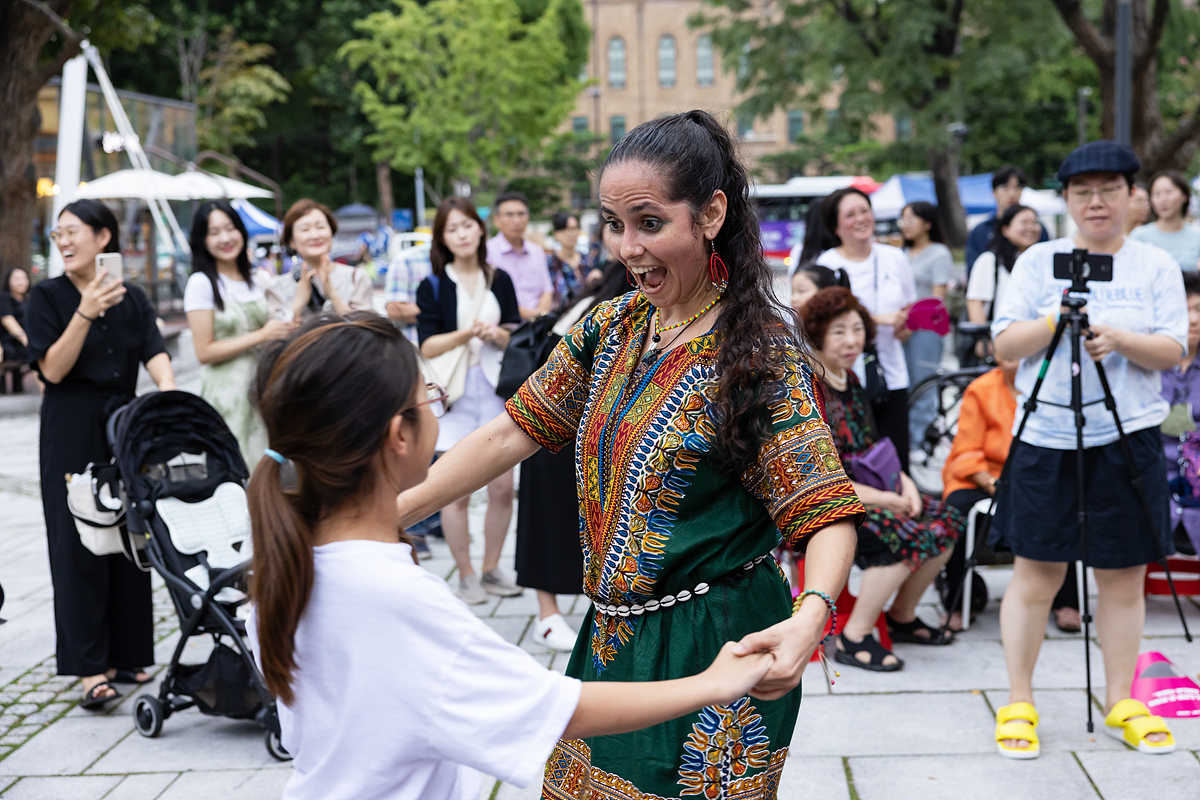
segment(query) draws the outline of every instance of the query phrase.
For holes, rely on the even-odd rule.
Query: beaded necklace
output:
[[[652,337],[653,343],[658,344],[661,340],[661,333],[689,325],[697,320],[714,307],[721,299],[722,295],[719,292],[716,297],[699,311],[690,317],[680,322],[664,327],[659,324],[660,313],[656,308],[653,319],[655,331]]]

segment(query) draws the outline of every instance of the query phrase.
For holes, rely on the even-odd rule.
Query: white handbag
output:
[[[123,492],[120,486],[117,468],[112,464],[89,464],[82,473],[66,475],[67,506],[74,520],[82,545],[96,556],[124,554],[141,567],[141,561],[134,551],[145,547],[144,537],[131,537],[124,526],[126,516]]]
[[[427,381],[437,384],[444,389],[447,399],[447,406],[451,406],[465,394],[466,378],[470,362],[469,344],[464,344],[432,358],[421,358],[423,372]],[[473,320],[477,320],[486,295],[491,289],[490,282],[485,282],[484,289],[478,295],[473,312],[470,316]]]

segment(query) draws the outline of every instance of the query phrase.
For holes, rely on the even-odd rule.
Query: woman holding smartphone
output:
[[[46,387],[40,417],[40,477],[54,597],[58,674],[81,676],[84,708],[99,709],[120,697],[112,682],[144,683],[151,677],[141,669],[153,662],[153,623],[149,574],[139,571],[122,555],[95,556],[83,547],[67,505],[64,475],[82,472],[89,463],[107,461],[111,456],[104,427],[110,413],[135,396],[139,364],[144,364],[160,390],[175,389],[174,376],[152,306],[141,289],[121,282],[118,225],[112,211],[98,201],[85,199],[66,205],[51,236],[63,257],[65,274],[40,282],[29,294],[26,319],[30,354]],[[97,266],[98,256],[113,253],[112,272]]]

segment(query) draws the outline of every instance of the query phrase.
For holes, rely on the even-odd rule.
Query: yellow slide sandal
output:
[[[1130,698],[1119,701],[1105,719],[1104,729],[1110,736],[1143,753],[1156,754],[1165,754],[1174,752],[1176,746],[1174,738],[1162,717],[1151,715],[1148,708],[1140,701]],[[1155,733],[1167,734],[1165,740],[1157,742],[1147,741],[1146,736]]]
[[[996,716],[997,721],[995,736],[998,752],[1006,758],[1023,760],[1037,758],[1041,752],[1037,731],[1039,716],[1034,706],[1027,702],[1017,702],[998,708]],[[1005,740],[1016,740],[1028,742],[1028,746],[1022,747],[1005,744]]]

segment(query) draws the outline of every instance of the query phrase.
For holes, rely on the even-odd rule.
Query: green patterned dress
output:
[[[205,365],[202,370],[200,396],[219,412],[237,440],[244,459],[252,472],[268,445],[265,426],[251,402],[250,394],[257,364],[257,349],[251,349],[230,360],[217,364]],[[214,309],[213,332],[214,341],[238,336],[261,329],[268,320],[267,303],[259,291],[257,299],[239,302],[226,293],[224,299],[225,309]]]
[[[718,342],[712,331],[664,355],[641,379],[631,379],[654,309],[636,292],[597,307],[559,344],[548,361],[507,404],[507,412],[530,437],[553,451],[575,436],[585,592],[593,601],[566,673],[584,680],[653,681],[693,675],[707,666],[724,643],[773,625],[790,614],[790,590],[769,552],[783,541],[795,547],[817,530],[863,513],[820,413],[812,375],[797,354],[785,359],[785,375],[772,390],[770,435],[761,446],[756,464],[740,476],[718,469],[712,461]],[[769,703],[746,697],[634,733],[560,742],[547,764],[542,793],[545,800],[654,800],[664,798],[774,799],[802,696],[799,688]]]

